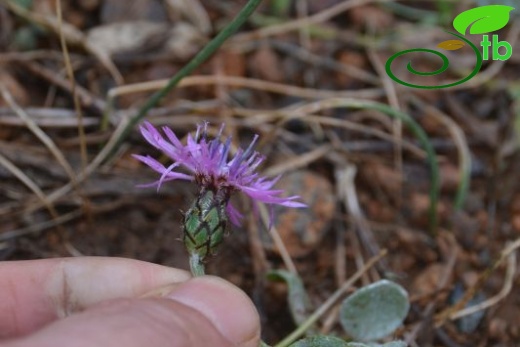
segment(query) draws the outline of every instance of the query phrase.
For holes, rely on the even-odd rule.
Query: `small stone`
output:
[[[507,335],[507,329],[508,325],[506,321],[504,319],[500,318],[492,318],[488,326],[488,334],[493,338],[499,339],[504,336]]]
[[[439,282],[446,270],[444,265],[439,263],[435,263],[430,265],[419,274],[415,279],[412,285],[411,293],[414,295],[419,296],[431,295],[437,290]]]
[[[101,21],[105,24],[112,24],[118,22],[141,21],[150,21],[156,23],[166,23],[168,20],[167,11],[162,2],[158,0],[135,0],[131,1],[109,0],[104,0],[101,9]]]
[[[298,171],[283,176],[277,186],[284,190],[287,196],[298,195],[302,198],[299,200],[307,204],[308,208],[296,209],[291,209],[280,206],[274,206],[274,219],[273,224],[277,229],[291,257],[302,257],[316,249],[324,235],[328,229],[334,215],[336,202],[335,197],[331,183],[323,177],[309,171]],[[268,233],[262,233],[263,243],[265,248],[272,251],[277,251],[275,246]]]

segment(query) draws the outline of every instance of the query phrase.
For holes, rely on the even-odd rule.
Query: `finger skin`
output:
[[[103,301],[116,298],[137,297],[159,287],[175,283],[183,282],[191,277],[187,272],[167,267],[130,259],[99,257],[81,257],[79,258],[62,258],[39,260],[4,262],[0,263],[0,338],[13,337],[29,333],[41,327],[50,322]]]
[[[208,276],[203,276],[188,281],[177,287],[168,297],[200,312],[203,312],[207,318],[228,340],[241,342],[238,346],[257,347],[260,340],[260,320],[256,308],[248,296],[239,289],[228,282],[218,277]]]
[[[90,347],[94,346],[113,347],[206,347],[257,347],[259,343],[259,317],[252,303],[244,293],[229,283],[219,279],[206,276],[185,282],[176,288],[166,298],[123,299],[113,300],[99,304],[55,322],[29,336],[1,343],[0,347]],[[200,292],[205,294],[200,298]]]

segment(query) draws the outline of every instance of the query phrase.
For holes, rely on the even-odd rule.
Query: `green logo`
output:
[[[401,51],[391,56],[386,63],[386,71],[389,77],[396,82],[409,87],[425,89],[438,89],[451,87],[465,82],[471,79],[479,72],[484,60],[488,60],[490,56],[490,46],[492,60],[506,60],[510,58],[512,54],[512,48],[511,44],[505,41],[499,41],[498,35],[491,35],[491,41],[488,35],[484,35],[480,44],[482,48],[482,54],[477,46],[464,37],[469,27],[469,34],[475,35],[486,34],[500,29],[507,25],[509,18],[509,14],[514,8],[509,6],[501,5],[488,5],[471,9],[460,13],[453,21],[453,26],[458,33],[445,31],[455,38],[439,43],[436,47],[446,50],[457,50],[467,45],[471,47],[475,54],[476,60],[475,67],[467,76],[460,80],[452,83],[435,86],[427,86],[409,83],[400,79],[392,72],[391,67],[395,59],[409,53],[418,52],[424,52],[436,55],[442,60],[442,65],[439,69],[429,72],[423,72],[415,70],[412,66],[411,60],[407,63],[407,69],[410,73],[421,76],[430,76],[439,74],[447,70],[449,66],[449,61],[446,55],[431,49],[419,48]],[[503,47],[505,52],[501,53],[499,49]]]

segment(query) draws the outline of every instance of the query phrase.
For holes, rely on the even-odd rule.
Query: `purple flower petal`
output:
[[[165,137],[148,121],[139,127],[143,136],[149,143],[172,159],[173,163],[167,167],[149,156],[134,155],[134,157],[162,175],[159,180],[143,186],[160,187],[164,182],[178,179],[194,181],[203,189],[210,189],[216,192],[224,188],[226,192],[238,190],[243,192],[251,198],[254,206],[259,202],[296,208],[307,207],[303,203],[296,201],[300,196],[282,197],[283,190],[277,190],[271,189],[281,177],[269,178],[260,176],[255,170],[264,162],[265,158],[253,149],[259,139],[257,134],[245,150],[239,149],[232,158],[228,160],[231,144],[231,136],[221,140],[225,125],[222,125],[216,138],[208,139],[207,131],[208,123],[198,125],[195,136],[188,134],[186,144],[182,144],[177,135],[168,127],[161,128]],[[231,203],[227,203],[226,211],[230,220],[233,224],[238,225],[242,217],[240,213]],[[182,168],[188,173],[173,171]]]
[[[233,224],[236,226],[240,226],[243,215],[233,206],[231,202],[229,202],[226,207],[226,211],[231,222]]]

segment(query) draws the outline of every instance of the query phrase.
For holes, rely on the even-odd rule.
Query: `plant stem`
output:
[[[203,263],[202,263],[199,255],[195,253],[191,253],[189,259],[190,269],[193,276],[196,277],[205,275],[205,272]]]
[[[195,69],[209,58],[225,41],[243,25],[248,18],[255,10],[262,0],[249,0],[248,2],[230,23],[216,36],[194,57],[180,70],[170,79],[166,86],[151,96],[139,110],[136,116],[131,118],[121,134],[118,140],[112,149],[111,154],[115,152],[121,143],[128,135],[135,125],[141,121],[151,109],[157,105],[182,79],[192,73]]]

